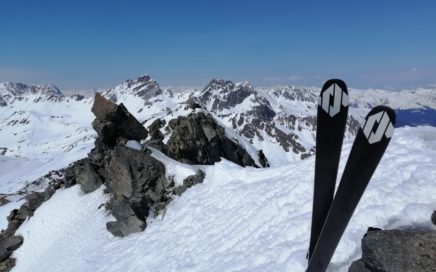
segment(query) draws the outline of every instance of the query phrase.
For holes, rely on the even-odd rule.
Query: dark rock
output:
[[[199,170],[198,170],[196,174],[194,175],[189,176],[183,180],[183,185],[184,185],[188,188],[189,188],[196,184],[201,183],[202,183],[205,177],[205,173],[203,171]]]
[[[185,109],[188,110],[186,109],[191,109],[195,111],[195,109],[201,109],[202,107],[198,101],[197,103],[197,100],[192,97],[189,97],[186,101],[182,103],[186,105]]]
[[[258,155],[259,161],[262,167],[269,167],[270,165],[266,157],[263,152],[263,150],[259,150],[258,153]]]
[[[148,127],[150,138],[149,142],[148,140],[148,145],[157,149],[166,154],[167,152],[167,148],[165,144],[163,143],[164,135],[160,130],[165,124],[165,120],[157,119]]]
[[[431,216],[431,220],[434,225],[436,225],[436,211],[434,211]]]
[[[8,198],[6,196],[2,196],[1,198],[0,196],[0,207],[10,202]],[[2,154],[0,154],[0,155],[4,155]]]
[[[221,111],[224,109],[229,109],[241,103],[249,96],[255,93],[254,89],[248,84],[234,84],[233,82],[220,79],[212,79],[210,83],[203,89],[202,94],[199,98],[202,103],[206,104],[209,100],[213,99],[212,111]]]
[[[116,146],[112,154],[107,170],[108,181],[107,182],[108,189],[112,195],[112,205],[108,205],[112,208],[112,212],[118,223],[112,223],[108,225],[108,228],[114,235],[123,236],[134,231],[140,231],[145,228],[145,220],[151,210],[155,215],[165,207],[169,200],[169,185],[165,177],[165,168],[162,163],[144,152],[122,146]],[[114,207],[119,210],[114,212]],[[121,215],[126,211],[126,216]],[[133,214],[136,218],[132,218]]]
[[[2,239],[8,237],[13,236],[18,228],[20,227],[23,222],[24,221],[13,219],[15,220],[10,221],[8,224],[7,228],[1,232],[0,239]]]
[[[116,112],[117,106],[117,105],[109,100],[105,99],[100,93],[96,93],[94,101],[94,103],[91,110],[96,117],[98,119],[102,122],[106,122],[111,121],[110,116],[114,114]]]
[[[205,164],[210,165],[221,160],[221,157],[236,163],[242,166],[256,166],[254,161],[244,148],[237,143],[231,140],[226,136],[224,128],[218,125],[216,121],[209,115],[204,113],[192,113],[186,117],[182,116],[169,122],[169,126],[172,130],[172,134],[167,144],[167,151],[161,150],[169,156],[179,161],[190,164]]]
[[[0,248],[0,262],[2,262],[6,260],[12,255],[12,251],[9,250],[5,248],[1,247]]]
[[[6,249],[10,251],[14,251],[20,247],[23,243],[23,237],[19,236],[13,236],[9,237],[0,241],[0,248],[2,248]]]
[[[205,173],[203,171],[199,170],[198,170],[196,174],[189,176],[183,180],[183,184],[174,188],[173,191],[173,193],[177,195],[181,195],[183,193],[189,188],[196,184],[201,183],[202,183],[205,177]]]
[[[98,135],[103,143],[109,146],[114,146],[118,138],[122,137],[128,140],[135,140],[139,141],[146,138],[148,134],[147,130],[143,126],[133,115],[129,113],[123,104],[118,105],[106,99],[101,95],[97,93],[93,104],[92,111],[97,118],[93,122],[92,124]]]
[[[15,219],[15,218],[18,213],[18,209],[13,209],[10,213],[8,217],[7,215],[7,221],[9,222]]]
[[[34,192],[26,196],[26,198],[28,201],[27,203],[29,214],[32,214],[29,216],[32,216],[34,211],[44,202],[44,196],[42,193],[38,192]]]
[[[28,210],[28,206],[27,204],[23,204],[18,210],[16,215],[14,219],[16,220],[25,221],[27,218],[29,214]]]
[[[349,269],[349,272],[351,271],[354,272],[373,272],[366,267],[364,262],[360,259],[352,263]]]
[[[117,220],[118,221],[111,221],[106,224],[107,229],[114,235],[119,237],[123,237],[135,232],[139,232],[145,229],[146,223],[137,217],[134,212],[126,201],[120,200],[116,200],[111,203],[111,207],[112,213]]]
[[[365,272],[369,271],[374,272],[385,271],[406,272],[434,272],[436,267],[436,230],[417,229],[401,230],[373,230],[367,232],[362,241],[362,258],[354,263],[353,263],[348,272]]]
[[[154,140],[163,140],[164,138],[164,136],[160,130],[165,124],[165,121],[160,119],[156,119],[148,128],[149,134],[151,139]]]
[[[16,260],[13,258],[9,258],[2,262],[0,262],[0,272],[7,272],[11,271],[11,270],[15,265]],[[1,257],[1,252],[0,255]]]
[[[88,158],[86,158],[75,162],[73,169],[74,167],[75,179],[76,177],[76,182],[80,184],[83,192],[86,193],[92,192],[99,188],[101,186],[102,182],[101,180],[93,168]]]

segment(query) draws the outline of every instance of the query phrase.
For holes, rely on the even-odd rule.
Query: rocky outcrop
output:
[[[76,162],[72,168],[72,169],[76,182],[81,185],[81,188],[84,193],[88,193],[94,191],[99,188],[102,183],[101,179],[97,173],[89,158],[85,158]]]
[[[142,124],[131,114],[128,111],[123,104],[117,105],[110,101],[104,98],[101,94],[97,93],[93,104],[92,111],[96,117],[92,124],[93,127],[96,131],[101,141],[108,146],[115,146],[117,138],[122,138],[134,140],[139,140],[147,138],[148,133]]]
[[[89,153],[87,158],[78,161],[73,164],[70,171],[71,175],[75,182],[80,184],[82,191],[86,193],[94,191],[102,184],[106,184],[106,190],[110,195],[110,201],[105,205],[117,221],[107,222],[107,229],[116,236],[125,236],[131,233],[141,231],[146,227],[146,218],[150,213],[156,214],[165,207],[171,198],[172,190],[171,184],[165,179],[165,167],[161,162],[152,157],[146,147],[142,147],[137,141],[147,137],[148,132],[127,110],[122,104],[118,105],[97,93],[92,110],[96,118],[93,125],[99,137],[95,140],[95,148]]]
[[[262,151],[259,151],[256,158],[260,165],[258,165],[246,150],[237,142],[228,138],[224,127],[220,126],[210,114],[201,111],[197,113],[195,111],[187,116],[181,116],[168,122],[170,123],[165,127],[166,133],[171,133],[169,138],[166,144],[163,143],[164,136],[161,130],[165,125],[164,121],[156,120],[148,127],[150,134],[150,139],[147,143],[173,159],[190,164],[202,164],[211,165],[221,160],[221,157],[240,165],[243,166],[264,167],[269,166],[268,161]]]
[[[349,272],[432,272],[436,271],[436,231],[429,229],[388,230],[369,229],[362,240],[362,258],[354,262],[349,269]]]
[[[231,140],[226,136],[225,129],[217,124],[217,122],[208,114],[202,113],[192,113],[186,117],[182,116],[169,122],[169,127],[172,133],[166,146],[168,150],[161,150],[169,156],[179,161],[190,164],[205,164],[210,165],[221,160],[221,157],[236,163],[242,166],[256,166],[255,162],[243,147],[236,142]]]

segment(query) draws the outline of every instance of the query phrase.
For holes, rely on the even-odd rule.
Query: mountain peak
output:
[[[63,95],[57,86],[53,84],[31,85],[30,86],[22,83],[8,82],[0,83],[0,93],[2,96],[9,95],[16,96],[20,96],[28,94],[42,94],[50,96],[54,95],[55,96],[63,96]]]
[[[139,76],[136,80],[128,79],[123,83],[117,86],[113,89],[109,90],[107,94],[113,99],[121,95],[126,94],[132,94],[140,97],[144,99],[148,99],[154,96],[161,94],[162,92],[158,83],[154,80],[148,75],[144,74],[145,75]]]
[[[25,96],[34,95],[40,97],[37,99],[44,98],[63,97],[63,95],[59,88],[53,84],[33,85],[27,85],[22,83],[8,82],[0,83],[0,106],[6,106],[10,101],[14,101],[16,98],[21,99]]]
[[[235,86],[235,84],[231,81],[227,81],[223,79],[217,79],[215,78],[210,81],[210,83],[203,89],[203,93],[204,92],[215,90],[221,90],[228,91],[232,90]]]

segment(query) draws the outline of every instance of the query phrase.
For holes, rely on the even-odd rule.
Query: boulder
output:
[[[6,249],[10,251],[13,251],[19,248],[23,243],[23,237],[19,236],[10,236],[12,237],[8,237],[0,241],[0,248]]]
[[[88,158],[85,158],[74,163],[74,167],[73,165],[76,181],[76,182],[80,184],[81,186],[81,190],[85,193],[93,192],[94,191],[99,188],[102,183],[101,179],[95,171]]]
[[[147,137],[148,133],[142,124],[127,110],[123,104],[118,105],[103,97],[101,94],[97,93],[94,100],[94,103],[91,110],[96,117],[92,124],[102,142],[109,146],[113,146],[116,144],[116,140],[121,137],[130,140],[136,140],[138,141]]]
[[[11,256],[12,252],[12,251],[9,250],[2,247],[0,247],[0,262],[2,262],[6,260]]]
[[[96,93],[94,100],[94,103],[91,109],[91,110],[96,117],[98,119],[103,122],[111,121],[109,117],[115,113],[117,109],[117,105],[111,101],[103,97],[100,93]]]
[[[107,187],[112,196],[112,205],[108,205],[118,223],[112,223],[108,225],[108,230],[118,236],[124,236],[132,232],[139,231],[145,228],[145,221],[150,212],[156,214],[165,207],[170,200],[169,194],[170,190],[170,186],[165,177],[165,166],[159,161],[148,154],[141,151],[122,146],[116,146],[112,153],[107,169]],[[117,209],[115,212],[114,207]]]
[[[111,202],[110,207],[112,214],[118,221],[111,221],[106,224],[107,229],[114,235],[119,237],[123,237],[135,232],[139,232],[145,229],[146,225],[145,221],[138,219],[134,212],[126,201],[122,200],[116,200]]]
[[[348,272],[377,272],[381,271],[410,272],[434,272],[436,267],[436,231],[429,229],[410,229],[406,230],[376,230],[368,231],[362,240],[362,258],[351,265]]]

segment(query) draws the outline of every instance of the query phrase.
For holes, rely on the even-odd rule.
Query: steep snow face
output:
[[[164,214],[149,220],[146,231],[120,239],[112,236],[105,230],[105,223],[112,220],[105,210],[97,208],[108,199],[102,188],[90,194],[83,195],[78,186],[59,191],[47,202],[43,203],[32,218],[23,224],[17,234],[24,236],[24,243],[12,256],[18,260],[13,272],[31,271],[152,271],[305,271],[307,263],[305,257],[308,246],[312,204],[314,157],[283,166],[262,169],[244,168],[224,160],[212,166],[203,166],[206,176],[205,182],[192,187],[186,193],[172,201]],[[329,267],[329,271],[348,271],[348,265],[360,256],[360,240],[368,227],[395,228],[406,226],[420,226],[431,227],[430,216],[436,203],[434,188],[436,157],[436,128],[430,127],[398,128],[389,147],[355,212]],[[166,158],[161,154],[155,154],[157,158],[164,160],[173,170],[184,173],[193,166],[178,163]],[[339,174],[341,174],[351,147],[352,139],[346,139],[342,154]]]

